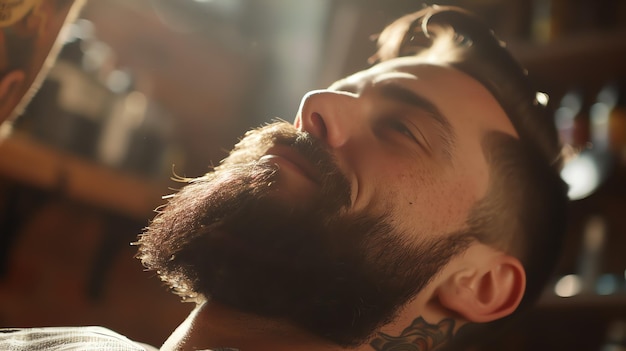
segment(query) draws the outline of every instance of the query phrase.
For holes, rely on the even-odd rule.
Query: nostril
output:
[[[321,139],[326,139],[327,134],[327,130],[326,126],[322,117],[319,113],[315,112],[313,112],[310,117],[312,126],[313,126],[313,129],[317,135],[316,136]]]

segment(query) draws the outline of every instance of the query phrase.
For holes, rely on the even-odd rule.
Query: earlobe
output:
[[[481,323],[488,322],[502,318],[513,313],[518,306],[524,294],[525,288],[525,270],[517,258],[500,253],[485,260],[481,260],[480,264],[470,269],[462,270],[450,276],[440,287],[438,291],[438,297],[440,302],[444,307],[457,313],[472,322]]]

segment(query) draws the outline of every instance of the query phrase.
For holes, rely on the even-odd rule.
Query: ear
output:
[[[459,314],[471,322],[484,323],[499,319],[509,315],[515,311],[521,301],[524,294],[526,281],[525,270],[517,258],[492,249],[485,257],[484,252],[474,259],[470,259],[469,266],[450,275],[440,286],[438,290],[439,301],[444,307]]]

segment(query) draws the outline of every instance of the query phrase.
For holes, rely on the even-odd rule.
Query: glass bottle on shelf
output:
[[[626,351],[626,321],[622,320],[616,320],[609,324],[607,331],[606,338],[604,344],[601,346],[600,351]]]
[[[614,85],[616,98],[615,103],[610,110],[609,115],[609,147],[621,164],[626,164],[626,79],[623,79],[621,83]]]
[[[574,118],[576,113],[575,109],[579,104],[580,99],[574,91],[568,91],[561,99],[558,107],[555,112],[554,118],[561,142],[567,145],[573,145]]]
[[[590,110],[595,96],[585,89],[581,89],[580,92],[581,105],[574,119],[574,145],[575,145],[583,149],[593,147],[591,136],[591,129]]]

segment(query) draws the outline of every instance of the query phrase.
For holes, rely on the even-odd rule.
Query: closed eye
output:
[[[411,130],[411,129],[407,127],[404,123],[398,120],[394,119],[390,119],[387,124],[390,128],[402,134],[410,139],[415,142],[421,145],[420,141],[419,140]]]
[[[420,129],[411,122],[405,122],[404,120],[396,118],[390,118],[385,121],[386,127],[393,131],[398,133],[412,142],[416,144],[421,148],[428,153],[432,155],[432,150],[431,146],[426,138]]]

